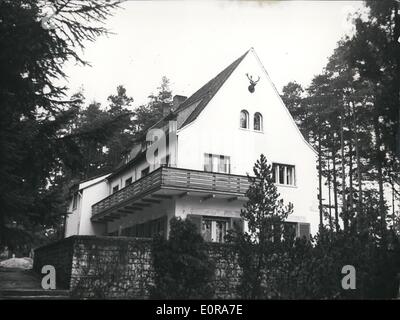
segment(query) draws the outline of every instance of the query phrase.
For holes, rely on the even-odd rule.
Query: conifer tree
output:
[[[244,233],[236,233],[231,240],[238,245],[239,253],[239,262],[243,269],[243,275],[240,288],[243,297],[252,299],[269,297],[270,295],[268,283],[271,279],[266,275],[268,271],[276,261],[271,260],[271,255],[275,250],[279,250],[279,246],[282,240],[286,238],[294,237],[293,231],[284,227],[284,221],[293,211],[293,204],[285,205],[282,199],[279,198],[279,194],[273,180],[272,169],[265,156],[262,153],[254,166],[253,171],[254,176],[249,176],[250,185],[246,194],[248,200],[241,212],[241,217],[247,222],[248,228],[248,232]]]

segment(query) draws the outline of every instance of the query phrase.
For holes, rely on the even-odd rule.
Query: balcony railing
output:
[[[104,199],[98,202],[92,206],[92,214],[93,216],[132,200],[138,199],[158,189],[167,189],[187,191],[197,191],[214,193],[229,194],[239,196],[243,196],[246,192],[249,186],[248,178],[245,176],[234,175],[221,173],[207,172],[168,167],[161,167],[148,175],[123,188]]]

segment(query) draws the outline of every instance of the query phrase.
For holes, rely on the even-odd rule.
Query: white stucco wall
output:
[[[284,200],[294,204],[294,213],[291,220],[311,222],[311,233],[317,232],[319,220],[317,197],[317,187],[316,154],[309,145],[305,142],[287,110],[255,56],[251,51],[245,58],[195,121],[178,131],[178,167],[199,170],[203,170],[204,162],[204,153],[231,156],[231,173],[243,175],[251,173],[254,163],[263,152],[269,161],[292,165],[296,165],[296,186],[278,186],[278,190]],[[248,110],[250,117],[250,130],[239,129],[239,116],[242,109]],[[253,127],[253,117],[255,112],[260,112],[263,116],[263,132],[254,132]],[[253,94],[247,90],[249,83],[245,73],[261,78]]]
[[[92,223],[90,219],[91,217],[91,209],[92,205],[104,198],[108,196],[108,186],[107,181],[104,180],[82,190],[82,203],[80,216],[81,216],[80,220],[79,235],[102,235],[105,229],[103,224],[96,223]]]
[[[65,230],[65,238],[74,235],[102,235],[104,232],[104,225],[100,224],[94,224],[90,221],[91,215],[91,206],[102,199],[108,196],[109,187],[105,178],[109,175],[105,175],[94,179],[83,182],[79,186],[77,209],[72,211],[72,199],[69,209],[72,213],[67,216]]]
[[[66,218],[65,225],[65,232],[64,236],[67,237],[78,234],[80,216],[81,208],[81,198],[79,192],[78,195],[77,205],[75,209],[73,209],[73,200],[72,198],[68,209],[69,213]]]

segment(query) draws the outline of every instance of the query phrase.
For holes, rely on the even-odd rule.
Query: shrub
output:
[[[154,285],[151,291],[151,297],[157,299],[203,299],[212,298],[214,294],[212,283],[215,271],[215,267],[208,255],[204,241],[200,234],[197,233],[196,227],[192,222],[178,218],[173,218],[170,223],[170,233],[169,240],[159,237],[154,238],[153,243],[153,265],[155,274],[154,277]]]

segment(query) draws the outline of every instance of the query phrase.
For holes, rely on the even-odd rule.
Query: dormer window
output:
[[[254,130],[257,131],[263,131],[263,121],[261,113],[257,112],[254,115]]]
[[[249,128],[249,114],[246,110],[242,110],[240,113],[240,128],[247,129]]]

